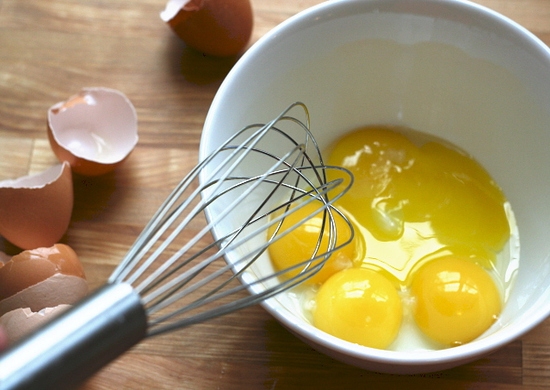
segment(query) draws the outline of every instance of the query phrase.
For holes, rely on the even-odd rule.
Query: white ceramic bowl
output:
[[[213,101],[205,123],[200,153],[203,157],[231,134],[247,124],[270,120],[293,101],[303,101],[310,110],[313,132],[322,147],[356,126],[376,123],[399,124],[442,137],[465,149],[484,165],[503,189],[512,205],[519,229],[521,247],[519,275],[500,319],[485,335],[470,343],[451,349],[417,352],[385,351],[363,347],[334,338],[309,325],[287,305],[284,297],[272,299],[264,303],[265,308],[292,332],[316,349],[344,362],[375,371],[397,373],[418,373],[445,369],[478,359],[520,336],[544,320],[550,312],[550,172],[550,50],[534,36],[516,23],[488,9],[469,2],[448,0],[343,0],[323,3],[291,18],[267,34],[245,53],[226,78]]]

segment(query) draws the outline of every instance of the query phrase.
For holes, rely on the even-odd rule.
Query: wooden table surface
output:
[[[127,95],[136,107],[139,120],[139,144],[127,162],[113,173],[97,178],[75,177],[75,204],[71,224],[62,241],[73,247],[84,264],[91,289],[102,284],[163,198],[196,162],[202,126],[211,100],[233,61],[208,58],[187,49],[160,19],[158,14],[165,6],[165,0],[114,1],[110,0],[40,0],[34,1],[0,0],[0,180],[41,172],[57,162],[48,144],[46,132],[46,110],[56,102],[64,100],[86,86],[101,86],[119,89]],[[525,336],[486,358],[461,367],[428,375],[396,376],[372,373],[339,363],[313,350],[285,330],[258,306],[207,323],[145,341],[101,371],[84,385],[85,389],[229,389],[359,388],[532,389],[550,388],[550,319]],[[550,0],[478,0],[482,4],[514,19],[550,45]],[[290,16],[321,1],[317,0],[253,0],[255,23],[252,42]],[[19,251],[0,237],[0,249],[13,254]]]

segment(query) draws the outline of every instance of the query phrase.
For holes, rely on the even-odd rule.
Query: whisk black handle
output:
[[[0,389],[62,389],[75,387],[108,363],[136,344],[146,336],[147,328],[147,318],[139,296],[129,284],[120,283],[105,286],[48,324],[44,328],[18,343],[0,355]]]

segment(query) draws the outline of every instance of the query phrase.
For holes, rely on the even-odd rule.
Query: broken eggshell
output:
[[[44,280],[26,288],[0,302],[0,316],[15,309],[28,307],[31,310],[36,312],[46,307],[53,307],[60,304],[73,304],[86,297],[89,291],[88,285],[85,279],[72,275],[58,274],[49,277]]]
[[[27,249],[50,246],[58,242],[65,233],[69,225],[73,207],[74,197],[73,184],[70,164],[66,162],[54,166],[41,173],[22,177],[17,179],[0,181],[0,235],[15,245],[23,249]]]
[[[170,26],[177,36],[183,40],[190,47],[207,55],[222,57],[234,56],[243,51],[250,39],[253,27],[253,11],[249,0],[169,0],[166,5],[165,10],[160,13],[161,19]]]
[[[62,244],[56,244],[51,247],[24,251],[14,256],[8,261],[0,265],[0,316],[10,311],[20,308],[28,308],[32,311],[36,312],[47,307],[53,307],[63,304],[73,304],[85,297],[88,293],[88,287],[83,268],[76,254],[69,246]]]
[[[47,307],[38,311],[33,311],[29,308],[19,308],[8,312],[0,317],[0,326],[2,326],[7,336],[8,343],[11,344],[26,336],[69,308],[72,306],[70,305],[62,304],[54,307]]]
[[[48,111],[48,136],[52,149],[60,161],[68,161],[75,173],[90,176],[95,176],[104,174],[113,170],[126,159],[138,142],[137,125],[137,114],[133,105],[127,97],[119,91],[107,88],[94,87],[82,89],[80,93],[50,107]]]

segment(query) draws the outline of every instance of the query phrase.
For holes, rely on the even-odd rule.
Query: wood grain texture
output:
[[[0,180],[42,171],[57,162],[48,144],[46,133],[46,114],[49,107],[87,86],[102,86],[122,90],[131,100],[138,111],[140,142],[126,163],[113,173],[97,178],[75,177],[75,205],[72,221],[63,241],[75,249],[83,262],[92,289],[102,284],[156,208],[173,187],[196,162],[202,125],[212,98],[234,61],[208,58],[187,49],[160,20],[158,15],[165,5],[165,0],[134,0],[129,2],[105,0],[40,0],[34,1],[0,0]],[[304,388],[441,389],[544,389],[550,387],[550,319],[521,338],[483,359],[461,367],[428,375],[400,376],[376,374],[339,363],[313,350],[293,336],[258,306],[175,333],[144,341],[85,383],[83,389],[300,389]],[[479,0],[480,4],[487,6],[516,21],[550,45],[550,0]],[[321,0],[253,0],[255,22],[252,43],[279,23]],[[13,254],[19,250],[0,238],[0,249]]]

